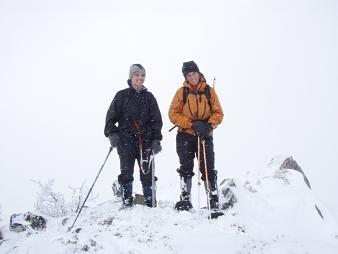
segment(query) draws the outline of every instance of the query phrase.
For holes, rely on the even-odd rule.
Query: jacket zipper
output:
[[[198,96],[199,95],[195,94],[196,103],[197,113],[197,119],[199,119],[199,109]]]
[[[206,101],[204,101],[204,111],[202,116],[201,118],[202,120],[204,116],[206,111]]]
[[[192,117],[194,117],[194,116],[191,109],[189,101],[189,97],[187,100],[189,110]]]

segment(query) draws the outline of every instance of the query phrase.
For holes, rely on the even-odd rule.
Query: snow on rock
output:
[[[298,170],[289,169],[282,166],[286,158],[279,157],[272,160],[268,167],[262,170],[248,172],[243,179],[229,179],[220,185],[220,194],[222,189],[229,189],[233,195],[221,195],[221,203],[233,200],[233,206],[226,210],[224,215],[215,220],[208,220],[208,211],[203,209],[190,212],[178,212],[173,209],[175,201],[164,201],[159,197],[158,208],[153,208],[137,205],[132,208],[120,210],[121,202],[117,199],[84,209],[72,231],[67,230],[74,220],[76,213],[67,221],[64,217],[58,218],[47,217],[48,223],[46,230],[27,233],[16,233],[5,230],[5,240],[1,242],[0,253],[104,253],[126,253],[130,254],[155,253],[241,253],[338,253],[338,224],[325,207],[316,200],[304,179],[304,175]],[[322,211],[323,219],[318,212],[316,206]]]

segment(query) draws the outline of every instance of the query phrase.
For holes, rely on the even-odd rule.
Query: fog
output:
[[[90,186],[108,151],[109,143],[103,134],[106,111],[116,92],[126,87],[130,64],[141,63],[147,71],[145,85],[157,98],[164,122],[163,133],[163,151],[156,159],[157,173],[159,180],[159,199],[161,199],[161,185],[170,185],[178,194],[178,160],[175,149],[175,131],[168,133],[171,126],[167,114],[172,97],[184,80],[181,70],[183,61],[194,60],[209,83],[216,77],[216,89],[225,114],[224,121],[215,131],[216,166],[220,178],[235,176],[242,177],[246,171],[265,167],[273,156],[280,155],[292,155],[307,175],[318,198],[334,211],[338,211],[337,195],[338,191],[336,157],[338,153],[338,88],[338,6],[336,1],[262,1],[116,1],[0,1],[0,120],[0,202],[4,218],[14,212],[24,212],[33,208],[38,188],[30,179],[36,179],[45,182],[50,178],[55,178],[55,189],[66,194],[70,191],[68,186],[79,186],[85,179]],[[114,150],[95,188],[103,201],[112,197],[111,184],[119,172],[118,156]]]

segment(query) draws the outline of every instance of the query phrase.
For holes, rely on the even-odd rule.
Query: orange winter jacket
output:
[[[222,122],[223,118],[223,111],[215,91],[211,86],[210,89],[210,95],[211,108],[209,105],[207,97],[204,93],[200,94],[191,92],[192,88],[190,84],[186,81],[184,81],[183,86],[178,89],[171,103],[168,114],[171,122],[178,127],[178,131],[180,131],[195,135],[192,126],[192,120],[204,120],[211,124],[215,128]],[[197,86],[197,91],[204,92],[205,88],[207,84],[204,78],[201,78],[201,80]],[[184,91],[183,87],[187,87],[191,90],[188,94],[186,103],[184,105],[183,97]]]

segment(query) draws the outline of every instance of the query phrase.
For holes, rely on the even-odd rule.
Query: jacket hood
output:
[[[202,73],[198,73],[200,74],[200,80],[198,84],[197,85],[197,89],[198,91],[202,91],[205,90],[206,84],[207,86],[206,80],[203,74]],[[189,83],[188,82],[186,79],[183,83],[184,88],[185,87],[189,87],[187,88],[192,89],[192,85]]]

